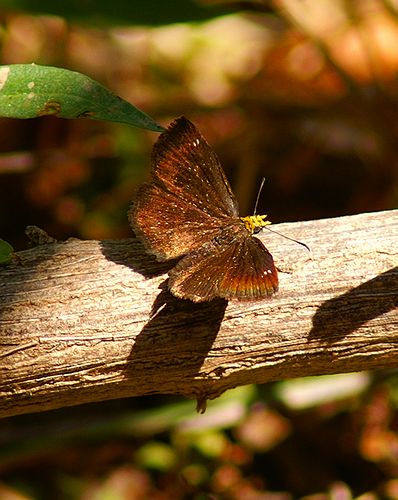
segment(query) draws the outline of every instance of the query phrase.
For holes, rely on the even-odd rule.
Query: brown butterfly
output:
[[[272,256],[260,240],[252,235],[270,223],[265,216],[251,216],[240,218],[236,199],[215,153],[194,125],[183,116],[173,122],[153,146],[151,179],[138,190],[137,197],[129,212],[129,220],[135,233],[142,241],[148,251],[160,261],[183,257],[169,272],[168,288],[174,296],[196,302],[209,301],[217,297],[242,300],[259,300],[271,295],[278,290],[278,277]]]

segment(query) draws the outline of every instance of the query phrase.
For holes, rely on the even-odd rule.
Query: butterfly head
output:
[[[266,220],[267,215],[255,215],[251,216],[248,216],[239,218],[244,222],[244,223],[247,230],[251,235],[256,234],[264,227],[270,225],[271,223],[270,221]]]

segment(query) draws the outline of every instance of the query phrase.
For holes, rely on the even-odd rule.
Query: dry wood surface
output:
[[[251,303],[217,300],[209,303],[197,304],[172,297],[165,288],[168,264],[160,264],[146,254],[140,243],[135,238],[119,241],[84,241],[73,239],[64,242],[44,244],[19,252],[11,264],[0,268],[0,417],[114,398],[160,393],[183,394],[202,403],[235,386],[301,376],[337,373],[398,366],[398,210],[333,218],[271,226],[286,235],[304,242],[312,249],[310,253],[300,246],[265,230],[260,237],[273,255],[279,272],[280,292],[270,299]]]

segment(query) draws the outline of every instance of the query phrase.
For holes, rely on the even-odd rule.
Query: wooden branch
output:
[[[311,254],[298,245],[264,230],[261,237],[273,255],[280,272],[280,292],[271,299],[252,303],[216,301],[200,304],[175,299],[165,290],[166,268],[148,257],[137,240],[111,241],[81,241],[72,239],[65,242],[42,245],[19,253],[14,263],[0,269],[0,416],[7,416],[120,397],[158,393],[182,394],[200,401],[217,396],[227,389],[240,385],[300,376],[364,370],[380,367],[396,367],[398,363],[398,210],[331,219],[278,225],[274,229],[308,244],[312,250]]]

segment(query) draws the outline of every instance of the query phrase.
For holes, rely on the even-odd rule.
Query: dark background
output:
[[[91,76],[165,125],[182,113],[195,123],[217,152],[240,203],[242,216],[251,213],[262,176],[267,178],[258,211],[276,222],[332,217],[398,207],[397,137],[398,12],[383,0],[348,2],[308,2],[294,9],[295,2],[190,2],[118,1],[107,2],[33,2],[13,1],[0,2],[0,64],[35,63],[65,67]],[[352,387],[348,394],[340,388],[341,378],[328,377],[237,389],[212,404],[206,416],[195,416],[193,403],[170,397],[137,398],[0,421],[0,498],[17,493],[31,498],[123,498],[250,498],[296,498],[312,494],[314,498],[348,498],[369,492],[388,498],[398,498],[398,450],[395,373],[346,375],[341,387]],[[59,240],[74,236],[86,239],[123,238],[132,235],[125,216],[135,191],[147,175],[151,148],[158,134],[124,126],[85,120],[64,120],[48,117],[31,120],[0,119],[0,235],[18,250],[28,247],[24,227],[34,223]],[[288,389],[296,385],[298,392],[313,395],[298,409]]]

